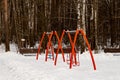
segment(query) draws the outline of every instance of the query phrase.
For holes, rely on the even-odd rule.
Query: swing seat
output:
[[[76,65],[74,60],[73,62],[73,66],[80,66],[80,62],[76,62],[78,63]],[[70,64],[70,60],[68,59],[66,60],[67,64]]]
[[[48,59],[53,59],[53,58],[52,54],[48,54]]]
[[[47,58],[49,59],[53,59],[54,61],[54,54],[52,54],[52,50],[50,49],[48,49],[48,53]],[[45,54],[47,54],[47,51],[46,53],[47,49],[45,49]]]
[[[69,59],[68,56],[67,54],[67,59],[66,60],[67,64],[70,64],[70,55],[71,53],[70,54],[71,49],[71,47],[69,47],[65,49],[68,49],[68,52],[66,53],[70,53],[69,55]],[[75,62],[75,61],[71,61],[73,62],[73,66],[79,66],[80,64],[80,62],[78,60],[76,65]],[[75,46],[75,53],[76,53],[80,54],[79,53],[80,48],[76,48]]]
[[[73,63],[73,66],[80,66],[80,62],[76,62],[78,63],[76,65],[74,61]]]

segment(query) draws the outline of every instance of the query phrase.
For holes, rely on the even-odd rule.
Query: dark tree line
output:
[[[99,31],[98,36],[98,40],[100,41],[98,41],[100,45],[108,47],[116,47],[120,48],[120,31],[119,33],[120,29],[120,16],[119,18],[120,14],[120,4],[119,6],[120,1],[118,0],[113,1],[115,0],[108,0],[104,1],[106,0],[102,0],[99,2],[100,6],[99,4],[98,15],[98,33]],[[105,4],[100,4],[103,3]]]
[[[92,49],[97,49],[101,46],[102,48],[109,47],[119,47],[120,45],[120,11],[119,0],[86,0],[0,0],[0,43],[6,43],[7,47],[6,47],[8,52],[9,48],[9,42],[16,42],[19,48],[28,46],[29,45],[31,47],[35,45],[36,41],[38,41],[44,31],[49,31],[56,30],[59,34],[60,35],[63,29],[67,30],[74,30],[79,27],[83,28],[85,31],[91,45]],[[82,46],[84,46],[83,41],[83,40],[79,42]],[[21,40],[22,40],[25,39],[25,44],[23,44]]]

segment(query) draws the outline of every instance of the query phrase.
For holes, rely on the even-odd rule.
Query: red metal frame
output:
[[[94,58],[92,52],[90,45],[86,36],[84,32],[85,31],[81,29],[78,31],[82,34],[87,46],[88,46],[88,50],[89,50],[92,61],[94,70],[96,70],[96,66]]]
[[[54,48],[52,46],[52,42],[51,42],[53,35],[55,35],[58,41],[58,46],[56,54],[56,56],[54,64],[56,65],[57,61],[58,53],[61,49],[63,61],[65,62],[64,52],[63,51],[61,43],[64,35],[65,33],[65,31],[63,31],[61,36],[60,39],[56,31],[52,32],[54,31],[50,32],[46,32],[48,33],[44,32],[44,35],[43,33],[42,37],[39,43],[38,51],[36,56],[36,60],[38,60],[38,55],[39,57],[40,50],[43,40],[46,34],[48,36],[48,40],[46,52],[45,59],[46,62],[48,58],[49,51],[48,51],[50,47]],[[54,49],[52,49],[52,56],[53,58],[52,59],[54,60]]]
[[[56,37],[58,41],[58,47],[56,52],[56,56],[54,64],[55,66],[57,62],[58,54],[59,50],[61,50],[62,54],[63,62],[65,62],[64,51],[63,51],[61,43],[64,35],[65,33],[64,29],[60,38],[59,37],[56,31],[55,32]]]
[[[76,54],[75,49],[75,45],[77,37],[78,34],[82,34],[83,37],[85,42],[86,42],[86,44],[90,53],[91,58],[93,65],[94,70],[96,70],[96,66],[92,52],[90,45],[86,36],[84,32],[85,31],[81,29],[79,30],[78,28],[75,32],[74,40],[72,42],[72,39],[70,33],[72,31],[66,31],[68,35],[71,45],[72,48],[70,56],[70,66],[69,66],[71,70],[73,63],[73,59],[75,61],[75,65],[77,65]]]
[[[72,40],[71,36],[69,31],[66,31],[68,35],[71,45],[72,49],[70,55],[70,68],[71,70],[73,63],[73,59],[76,66],[78,62],[77,62],[75,49],[75,45],[78,33],[79,33],[79,30],[76,30],[75,33],[74,40]]]
[[[71,45],[72,48],[70,54],[70,66],[69,66],[71,70],[73,63],[74,60],[76,66],[78,63],[76,58],[75,45],[78,34],[82,34],[83,37],[85,42],[86,42],[86,44],[90,53],[91,58],[93,65],[94,70],[96,70],[96,66],[92,52],[91,48],[85,33],[84,34],[84,30],[80,29],[78,29],[72,32],[76,33],[75,34],[74,39],[73,41],[70,34],[72,31],[63,31],[61,36],[60,39],[56,31],[54,33],[53,31],[48,34],[46,33],[44,32],[41,39],[39,43],[38,51],[36,56],[36,60],[38,60],[38,55],[39,57],[40,50],[43,40],[45,36],[45,34],[49,35],[48,36],[48,41],[46,53],[45,61],[47,61],[48,51],[51,46],[52,48],[52,44],[51,40],[53,35],[55,35],[58,41],[58,46],[56,54],[56,56],[55,60],[54,65],[56,65],[58,56],[59,49],[60,50],[61,50],[64,63],[65,61],[64,52],[63,51],[61,43],[64,35],[65,33],[66,32],[68,35]],[[53,61],[54,59],[54,50],[52,50],[52,51]]]
[[[48,33],[44,32],[41,39],[40,40],[39,44],[38,51],[36,55],[36,59],[37,61],[40,53],[41,55],[40,51],[40,47],[41,49],[42,43],[43,41],[45,36],[47,35],[48,39],[47,47],[46,52],[45,62],[46,60],[47,62],[48,51],[50,47],[52,47],[51,39],[53,35],[53,30],[52,32],[48,32],[50,33],[46,32]],[[53,59],[54,61],[54,51],[52,49],[52,53]]]
[[[41,48],[44,37],[46,33],[47,32],[44,32],[41,39],[39,43],[37,55],[36,53],[36,59],[37,61],[40,53],[41,55],[40,51],[40,47]]]
[[[54,50],[53,49],[51,40],[53,35],[53,31],[51,32],[49,33],[51,34],[47,34],[48,36],[48,40],[46,52],[45,61],[47,61],[49,52],[48,52],[51,47],[52,53],[52,58],[54,61]]]

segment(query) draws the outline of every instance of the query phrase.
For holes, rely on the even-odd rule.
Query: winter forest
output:
[[[0,0],[0,80],[120,80],[120,0]]]
[[[17,43],[18,48],[27,47],[27,46],[34,47],[35,44],[39,42],[39,40],[44,32],[57,31],[59,35],[61,34],[63,30],[75,30],[79,28],[83,29],[85,32],[92,49],[93,50],[98,50],[108,48],[115,48],[120,49],[120,5],[120,0],[0,0],[0,44],[4,43],[6,46],[6,51],[10,51],[9,44],[13,42]],[[84,51],[86,46],[84,45],[84,41],[82,37],[77,38],[77,45],[75,46],[81,46],[82,51]],[[68,38],[69,37],[65,36],[63,41],[65,44],[69,44]],[[53,36],[52,40],[55,45],[57,41]],[[46,40],[45,39],[43,43],[44,47],[46,44]],[[24,43],[23,44],[22,39],[25,39]]]

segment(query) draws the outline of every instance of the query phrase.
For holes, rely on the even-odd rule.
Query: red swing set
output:
[[[47,61],[47,57],[49,53],[48,52],[49,48],[53,45],[51,45],[52,36],[55,35],[58,41],[58,46],[56,51],[56,55],[54,63],[55,66],[57,64],[58,54],[61,49],[62,54],[63,62],[65,62],[64,52],[62,46],[62,40],[66,32],[67,34],[70,41],[71,47],[70,57],[70,61],[69,68],[71,69],[73,64],[78,65],[79,64],[76,58],[76,55],[75,46],[78,35],[79,34],[81,34],[82,35],[87,46],[90,54],[93,65],[94,70],[96,70],[96,66],[92,52],[90,45],[86,36],[84,32],[84,30],[80,29],[76,29],[78,30],[70,31],[69,30],[65,31],[64,29],[60,37],[58,35],[56,31],[52,32],[54,31],[47,33],[49,32],[46,33],[45,31],[43,34],[39,44],[38,51],[36,56],[36,60],[38,60],[38,55],[39,57],[40,50],[42,43],[43,40],[46,34],[48,35],[48,41],[47,48],[46,52],[45,61]],[[71,34],[72,33],[76,34],[75,35],[73,40],[72,41]],[[54,59],[54,50],[52,50],[52,51],[53,61]]]
[[[46,62],[48,58],[49,50],[52,46],[53,47],[52,44],[52,37],[55,36],[56,36],[56,37],[58,41],[58,47],[56,52],[56,56],[58,56],[58,52],[61,50],[64,63],[65,61],[64,52],[63,51],[61,43],[65,32],[64,30],[60,38],[59,37],[56,31],[52,32],[54,31],[51,32],[46,32],[48,33],[44,32],[41,39],[39,43],[38,51],[36,57],[36,59],[37,61],[40,53],[41,55],[40,50],[40,49],[42,45],[42,43],[46,34],[48,36],[48,40],[46,52],[45,60]],[[53,58],[52,58],[54,61],[54,50],[52,47],[51,51],[52,49],[52,56]],[[55,58],[55,60],[56,60],[56,59]]]

